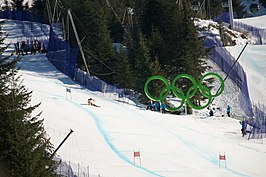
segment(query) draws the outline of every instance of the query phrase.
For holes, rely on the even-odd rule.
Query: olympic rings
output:
[[[168,80],[162,76],[156,75],[149,78],[146,82],[144,86],[144,91],[147,97],[152,100],[155,101],[163,102],[171,92],[172,92],[174,96],[181,99],[181,102],[179,106],[173,108],[167,107],[165,108],[169,111],[176,111],[180,109],[184,104],[187,100],[187,104],[193,108],[199,110],[203,109],[209,106],[212,102],[213,98],[219,96],[224,90],[224,82],[222,78],[222,77],[215,73],[210,72],[204,75],[203,75],[198,84],[196,81],[191,75],[187,74],[181,74],[175,77],[171,85],[170,84]],[[210,90],[207,86],[203,85],[203,81],[207,76],[211,76],[215,78],[220,82],[221,86],[217,93],[213,95]],[[149,83],[154,80],[158,80],[162,81],[165,85],[165,88],[163,88],[159,95],[159,97],[155,97],[151,95],[148,89],[148,87]],[[190,99],[195,96],[198,90],[204,97],[208,98],[208,102],[204,105],[202,106],[198,106],[193,104]],[[189,80],[190,80],[193,85],[188,90],[186,94],[184,93],[182,89],[176,86],[176,82],[181,78],[185,78]]]

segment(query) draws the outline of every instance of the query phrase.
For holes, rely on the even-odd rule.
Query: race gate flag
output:
[[[185,103],[186,102],[190,107],[194,109],[199,110],[206,108],[211,104],[214,98],[219,96],[224,90],[224,81],[221,76],[215,73],[210,72],[204,75],[200,78],[199,82],[197,82],[195,78],[188,74],[181,74],[176,76],[172,82],[170,84],[169,80],[159,75],[151,76],[146,82],[144,87],[144,91],[147,97],[151,100],[157,102],[157,101],[161,103],[165,101],[168,96],[172,94],[176,97],[182,100],[179,106],[175,107],[166,107],[166,110],[171,111],[176,111],[182,108]],[[150,82],[155,81],[159,81],[164,82],[162,83],[166,86],[160,90],[159,89],[159,93],[157,97],[153,95],[149,92],[149,86]],[[210,88],[206,86],[210,83],[208,80],[211,77],[216,79],[220,82],[220,86],[216,94],[212,94]],[[202,105],[195,105],[191,99],[192,98],[198,94],[196,93],[199,93],[208,100],[206,104],[201,106]],[[184,85],[178,84],[178,80],[179,81],[183,79],[188,79],[192,84],[192,86],[186,91],[182,90],[182,88],[187,85]]]
[[[134,157],[140,157],[140,152],[138,151],[136,152],[134,152]]]
[[[226,157],[224,152],[224,155],[221,155],[219,152],[219,169],[220,167],[220,162],[221,160],[225,161],[225,169],[226,167]]]
[[[68,95],[70,95],[71,100],[72,99],[71,90],[70,88],[66,87],[66,99],[68,99]]]
[[[66,88],[66,92],[67,92],[71,93],[71,89],[70,88]]]
[[[140,151],[139,150],[137,151],[133,150],[134,162],[134,166],[135,164],[135,159],[138,158],[139,158],[139,164],[141,167],[141,162]]]

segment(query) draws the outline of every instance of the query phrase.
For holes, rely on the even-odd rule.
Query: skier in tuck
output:
[[[95,100],[93,98],[89,98],[88,101],[88,105],[95,106],[96,107],[100,107],[100,106],[95,104]]]

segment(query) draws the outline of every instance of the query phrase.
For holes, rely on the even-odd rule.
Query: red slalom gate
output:
[[[221,160],[225,161],[225,169],[226,167],[226,157],[224,152],[224,155],[221,155],[219,152],[219,169],[220,167],[220,162]]]
[[[139,163],[141,166],[141,162],[140,151],[133,151],[134,161],[134,166],[135,164],[135,159],[138,158],[139,158]]]

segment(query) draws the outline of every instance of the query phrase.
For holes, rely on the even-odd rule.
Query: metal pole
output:
[[[224,79],[223,81],[225,82],[228,77],[233,69],[235,65],[239,59],[245,49],[248,44],[247,42],[242,50],[233,64],[228,73]],[[220,90],[222,85],[221,84],[216,93],[217,94]],[[211,102],[212,103],[214,99],[214,97]]]
[[[71,128],[70,131],[68,134],[60,144],[55,150],[52,154],[51,156],[52,158],[55,154],[63,144],[71,134],[72,132],[73,134],[73,130]]]
[[[228,0],[229,11],[230,21],[230,29],[233,29],[234,28],[233,24],[234,26],[233,21],[233,9],[232,0]]]
[[[68,134],[60,144],[51,155],[50,159],[51,158],[52,159],[56,153],[63,144],[67,139],[73,131],[71,128],[70,131]],[[48,169],[45,171],[44,172],[42,175],[39,176],[42,177],[46,176],[47,173],[51,170],[53,169],[49,169],[51,168],[49,166]],[[70,165],[70,162],[69,163]]]
[[[81,44],[77,31],[75,26],[71,12],[70,8],[69,10],[68,8],[68,12],[70,19],[70,20],[72,24],[73,28],[76,38],[76,39],[78,43],[81,54],[85,65],[86,71],[88,74],[89,76],[90,74],[90,72],[89,72],[85,57]]]
[[[106,0],[106,1],[108,8],[110,8],[119,22],[121,23],[121,25],[123,28],[126,34],[129,35],[129,34],[125,26],[124,25],[123,21],[121,21],[118,15],[113,8],[110,3],[109,0]],[[127,12],[128,11],[124,12],[127,13]]]
[[[46,1],[47,12],[49,20],[50,25],[52,22],[52,18],[51,15],[52,17],[51,13],[51,9],[49,1]]]
[[[52,22],[54,22],[56,10],[57,8],[57,0],[55,2],[53,15],[52,18]]]

